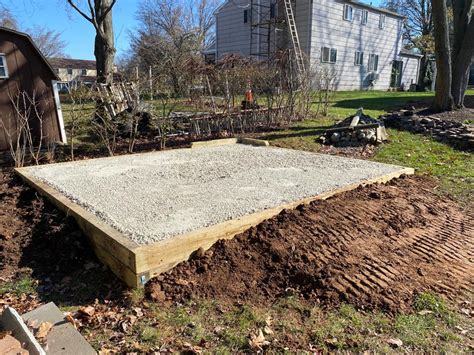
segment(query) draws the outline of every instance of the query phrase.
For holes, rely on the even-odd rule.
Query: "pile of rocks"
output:
[[[448,120],[444,120],[436,117],[428,116],[419,116],[412,110],[402,110],[402,111],[381,116],[380,119],[384,122],[386,127],[389,127],[406,130],[412,132],[428,135],[439,141],[447,142],[462,146],[466,146],[470,148],[474,148],[474,126],[465,124],[459,122]]]
[[[355,115],[349,117],[339,122],[329,129],[320,137],[320,141],[324,144],[329,144],[337,146],[355,146],[380,143],[387,140],[387,134],[383,122],[364,114],[362,108],[360,108]]]

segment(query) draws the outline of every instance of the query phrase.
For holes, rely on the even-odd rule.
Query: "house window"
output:
[[[325,63],[336,63],[337,59],[337,49],[333,48],[326,47],[322,47],[321,54],[321,61]]]
[[[361,19],[361,23],[362,25],[366,25],[368,22],[368,12],[367,10],[363,10],[362,13]]]
[[[344,20],[348,21],[352,21],[353,19],[353,7],[350,5],[345,4],[344,7]]]
[[[385,27],[385,15],[380,15],[379,20],[379,27],[380,29],[384,29]]]
[[[362,66],[363,64],[363,59],[364,53],[359,51],[356,51],[355,54],[355,58],[354,65],[357,66]]]
[[[249,17],[249,10],[244,10],[244,23],[248,23]]]
[[[270,18],[272,18],[272,19],[276,17],[276,3],[271,3],[270,6]]]
[[[81,75],[86,76],[87,74],[87,69],[82,69],[81,71]]]
[[[73,69],[69,68],[67,70],[67,74],[70,75],[74,74],[73,73]]]
[[[1,54],[0,52],[0,78],[5,79],[3,78],[8,78],[8,70],[7,65],[6,58],[5,54]]]
[[[375,71],[375,73],[378,69],[378,67],[379,55],[373,54],[369,54],[368,69],[370,71]]]

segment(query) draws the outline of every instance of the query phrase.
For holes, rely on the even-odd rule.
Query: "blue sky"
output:
[[[63,40],[67,43],[66,52],[71,58],[86,59],[94,59],[93,49],[94,43],[94,30],[91,24],[74,11],[70,9],[65,0],[0,0],[0,3],[10,9],[19,22],[20,29],[24,30],[30,27],[37,25],[47,27],[60,32]],[[136,11],[140,0],[117,0],[113,13],[114,17],[114,26],[117,51],[118,55],[125,53],[129,47],[129,32],[136,28]],[[380,0],[366,1],[366,3],[373,3],[376,7],[380,2]],[[79,3],[85,0],[77,0]]]

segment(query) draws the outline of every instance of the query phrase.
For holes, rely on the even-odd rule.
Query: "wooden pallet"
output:
[[[258,212],[181,235],[168,240],[162,241],[149,245],[139,245],[122,234],[79,205],[73,202],[62,194],[32,175],[27,168],[19,168],[14,170],[26,183],[34,188],[68,216],[72,216],[88,239],[98,258],[105,264],[122,280],[131,287],[143,287],[147,281],[163,272],[169,270],[179,263],[188,259],[193,252],[200,248],[209,249],[218,239],[231,239],[236,235],[278,214],[285,209],[293,209],[302,204],[307,204],[313,201],[326,199],[336,194],[354,189],[362,185],[387,182],[404,174],[413,174],[414,170],[410,168],[402,168],[395,172],[369,179],[317,195]],[[250,139],[231,139],[195,143],[193,150],[205,146],[210,146],[222,144],[246,144],[267,146],[269,142]]]

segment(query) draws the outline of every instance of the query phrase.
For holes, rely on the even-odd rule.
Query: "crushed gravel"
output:
[[[130,155],[35,167],[29,168],[32,174],[90,211],[137,243],[143,245],[172,238],[178,235],[300,199],[320,194],[352,183],[401,170],[397,166],[346,158],[271,147],[258,147],[236,144],[193,149],[183,149],[152,153]]]

